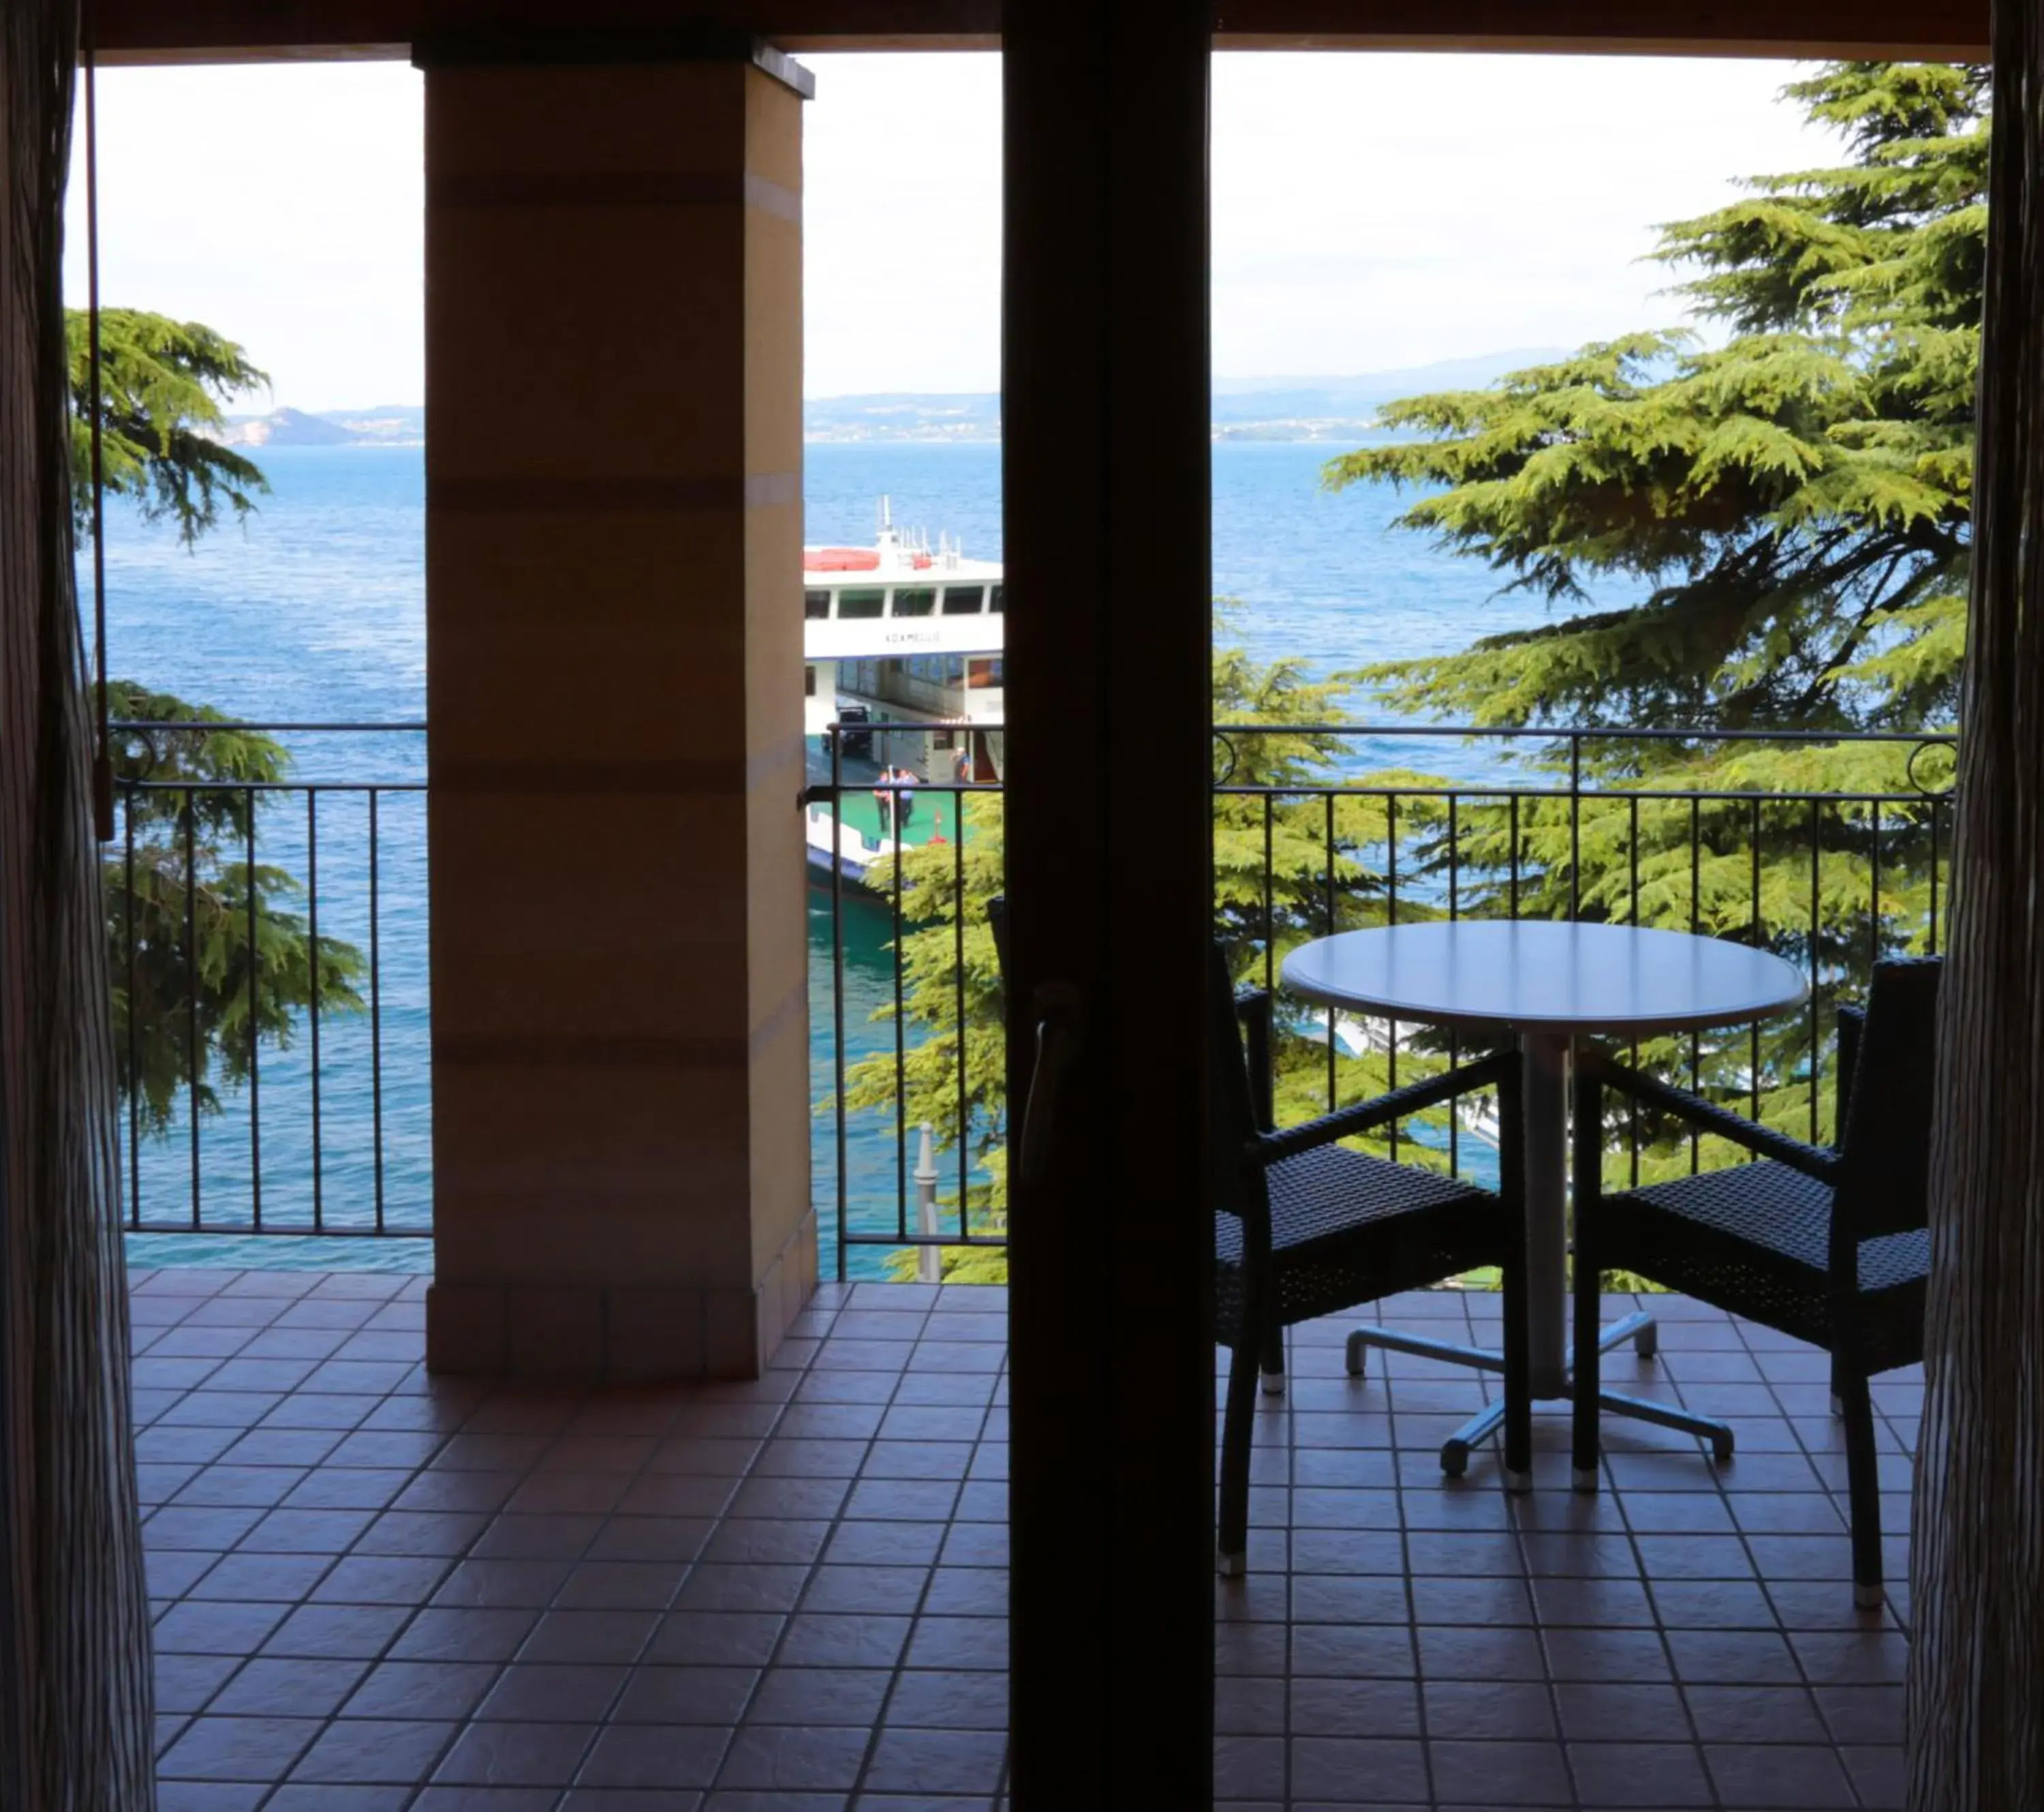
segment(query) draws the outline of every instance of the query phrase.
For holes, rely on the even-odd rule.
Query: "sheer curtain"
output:
[[[1913,1812],[2005,1812],[2044,1804],[2044,22],[2036,0],[1996,0],[1990,219],[1974,511],[1975,547],[1954,858],[1953,931],[1942,1009],[1926,1414],[1915,1488],[1908,1805]]]
[[[60,271],[63,204],[79,29],[79,0],[0,0],[0,1812],[135,1812],[154,1804],[149,1637],[129,1416],[128,1316],[119,1234],[114,1085],[81,635],[72,580],[67,387]]]

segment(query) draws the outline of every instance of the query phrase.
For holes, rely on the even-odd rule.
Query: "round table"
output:
[[[1718,939],[1659,930],[1542,920],[1426,923],[1340,934],[1299,946],[1283,962],[1282,979],[1288,991],[1331,1009],[1516,1038],[1522,1054],[1531,1387],[1536,1399],[1568,1395],[1566,1213],[1569,1054],[1574,1040],[1596,1034],[1623,1042],[1658,1035],[1752,1022],[1800,1005],[1808,996],[1800,972],[1775,954]],[[1706,1436],[1721,1455],[1729,1453],[1731,1432],[1724,1425],[1611,1392],[1603,1395],[1605,1407]],[[1496,1358],[1370,1332],[1365,1341],[1494,1367]],[[1637,1315],[1604,1331],[1606,1348],[1631,1337],[1651,1352],[1651,1318]],[[1502,1411],[1493,1409],[1450,1442],[1449,1462],[1495,1426]]]

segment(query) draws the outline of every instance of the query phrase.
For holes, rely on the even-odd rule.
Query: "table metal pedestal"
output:
[[[1568,1351],[1568,1244],[1566,1230],[1568,1088],[1571,1039],[1566,1035],[1543,1032],[1521,1035],[1528,1279],[1527,1335],[1531,1349],[1530,1388],[1534,1401],[1573,1401],[1573,1384]],[[1353,1330],[1347,1342],[1347,1365],[1350,1375],[1361,1375],[1370,1346],[1502,1373],[1505,1361],[1500,1353],[1374,1328]],[[1733,1456],[1735,1436],[1728,1424],[1623,1392],[1599,1390],[1600,1411],[1686,1433],[1709,1442],[1714,1460],[1722,1464]],[[1465,1474],[1471,1451],[1500,1429],[1506,1412],[1501,1399],[1475,1415],[1443,1445],[1442,1468],[1452,1478]],[[1650,1360],[1657,1351],[1658,1327],[1651,1315],[1635,1311],[1604,1329],[1597,1343],[1602,1353],[1631,1341],[1640,1357]],[[1594,1491],[1599,1481],[1595,1470],[1573,1475],[1576,1489]],[[1530,1489],[1530,1476],[1507,1472],[1508,1489]]]

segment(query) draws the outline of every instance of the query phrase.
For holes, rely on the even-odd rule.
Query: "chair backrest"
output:
[[[1232,983],[1223,950],[1217,942],[1209,950],[1208,976],[1210,1069],[1208,1126],[1210,1166],[1216,1207],[1239,1215],[1247,1204],[1242,1192],[1261,1188],[1261,1171],[1243,1162],[1243,1151],[1261,1130]]]
[[[1008,908],[1005,896],[996,896],[989,900],[987,908],[988,922],[995,946],[997,958],[1005,986],[1009,970]]]
[[[1850,1096],[1841,1107],[1840,1166],[1835,1210],[1838,1232],[1854,1242],[1927,1226],[1929,1165],[1934,1075],[1937,996],[1942,965],[1938,958],[1886,960],[1874,966],[1862,1031],[1852,1067]]]
[[[1217,942],[1210,950],[1208,980],[1212,1062],[1208,1124],[1209,1153],[1217,1207],[1239,1215],[1244,1208],[1243,1189],[1258,1187],[1261,1176],[1248,1176],[1241,1154],[1259,1129],[1233,987],[1222,950]],[[988,919],[1005,983],[1009,965],[1009,916],[1005,897],[996,896],[988,902]]]

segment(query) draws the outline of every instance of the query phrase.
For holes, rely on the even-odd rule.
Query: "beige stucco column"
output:
[[[752,1374],[814,1286],[816,1232],[809,1197],[801,739],[801,102],[807,74],[767,52],[645,44],[596,47],[550,63],[546,46],[441,47],[419,56],[427,72],[428,624],[436,1274],[428,1299],[428,1362],[436,1368],[615,1378]]]

